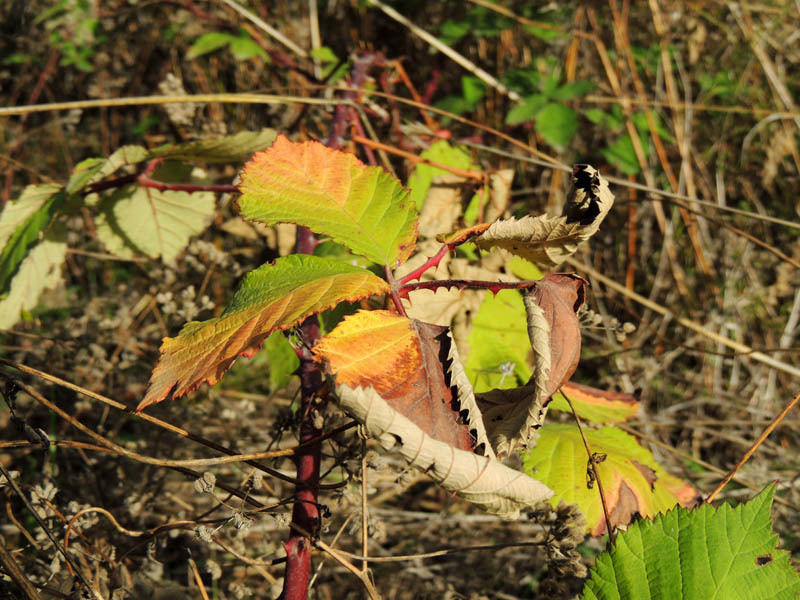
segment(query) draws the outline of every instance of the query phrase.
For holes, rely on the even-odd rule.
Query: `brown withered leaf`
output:
[[[489,175],[491,195],[487,206],[486,204],[484,217],[486,221],[492,221],[502,216],[508,208],[511,196],[511,187],[515,173],[513,169],[503,169]]]
[[[526,446],[531,442],[534,431],[542,425],[550,397],[569,379],[576,369],[580,355],[581,341],[577,312],[585,301],[585,279],[573,274],[551,274],[539,281],[523,295],[528,321],[528,331],[534,357],[534,374],[525,386],[509,390],[494,390],[477,396],[478,404],[481,409],[489,438],[498,456],[505,456],[520,445]]]
[[[573,170],[573,182],[561,217],[551,217],[544,215],[497,220],[484,230],[480,226],[454,233],[448,240],[452,243],[474,242],[481,249],[499,247],[542,266],[556,266],[575,253],[579,245],[594,234],[613,205],[614,199],[607,182],[594,168],[588,165],[576,165]]]
[[[470,432],[468,424],[462,422],[460,402],[445,379],[445,366],[451,343],[445,327],[428,324],[398,316],[386,311],[360,311],[348,317],[313,349],[314,356],[325,362],[326,370],[335,377],[337,384],[357,388],[371,387],[393,409],[406,417],[431,437],[459,449],[473,451],[476,447],[476,440]]]
[[[471,386],[463,370],[456,347],[446,328],[422,323],[384,311],[362,311],[348,317],[312,350],[331,376],[336,394],[343,409],[365,427],[366,431],[388,449],[395,448],[414,466],[420,468],[447,489],[493,513],[505,518],[516,518],[521,510],[551,496],[552,491],[536,480],[497,461],[489,443]]]
[[[464,177],[449,174],[435,176],[428,191],[418,222],[418,233],[421,239],[433,238],[438,234],[444,231],[450,231],[456,224],[462,212],[462,204],[463,188],[466,181]]]

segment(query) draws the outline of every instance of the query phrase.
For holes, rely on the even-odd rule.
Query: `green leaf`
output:
[[[627,134],[618,138],[608,147],[600,150],[601,153],[608,162],[616,167],[626,175],[635,175],[641,170],[634,149],[631,139]],[[647,146],[645,146],[645,151],[647,150]]]
[[[326,235],[376,263],[393,267],[405,261],[415,248],[417,212],[409,197],[409,193],[399,182],[380,167],[368,167],[351,154],[332,150],[316,142],[294,143],[280,135],[271,148],[258,154],[245,166],[240,187],[239,209],[244,218],[272,225],[281,222],[289,222],[304,226],[321,235]]]
[[[608,113],[596,108],[589,108],[584,111],[583,115],[592,122],[606,128],[616,131],[620,130],[624,124],[621,116],[614,113]]]
[[[277,135],[275,130],[266,128],[259,131],[244,131],[228,136],[210,138],[182,144],[169,144],[161,146],[150,151],[147,158],[167,158],[212,163],[239,162],[249,159],[255,152],[263,150],[271,146]]]
[[[214,385],[239,356],[253,356],[269,335],[278,330],[285,330],[297,324],[310,315],[318,313],[344,301],[355,301],[369,296],[389,292],[386,282],[361,268],[309,255],[289,255],[249,272],[221,316],[202,322],[188,322],[176,338],[164,338],[159,361],[152,374],[148,391],[137,410],[164,399],[173,389],[175,398],[190,391],[204,382]]]
[[[647,120],[647,114],[644,112],[634,113],[632,117],[633,122],[641,137],[643,145],[646,145],[650,136],[650,129]],[[675,143],[675,139],[669,131],[662,124],[657,112],[650,111],[655,125],[655,129],[661,139],[665,140],[671,143]]]
[[[533,263],[519,256],[514,255],[510,258],[506,265],[506,269],[517,277],[524,280],[539,280],[545,276],[540,269]]]
[[[472,76],[463,76],[461,81],[464,100],[473,108],[479,102],[483,99],[486,93],[487,86],[480,78]]]
[[[269,56],[263,48],[256,43],[248,36],[240,36],[233,39],[230,43],[229,48],[235,59],[242,61],[256,57],[258,57],[265,61],[269,62]]]
[[[468,337],[469,354],[465,366],[465,371],[476,394],[497,388],[504,389],[515,387],[527,381],[533,373],[530,364],[531,344],[527,329],[527,317],[521,294],[515,290],[502,290],[495,296],[487,294],[473,320],[472,328]]]
[[[561,70],[557,68],[555,68],[544,78],[541,84],[541,88],[542,94],[548,98],[552,97],[560,82],[562,77]]]
[[[550,410],[557,410],[571,414],[572,410],[565,397],[569,397],[576,414],[583,420],[606,424],[623,422],[636,414],[639,408],[639,402],[634,396],[627,394],[610,392],[570,382],[562,387],[561,391],[553,395],[550,405]]]
[[[62,279],[62,266],[66,257],[67,245],[65,241],[66,237],[64,230],[56,223],[50,229],[42,240],[25,256],[11,281],[8,295],[0,300],[0,329],[9,329],[20,320],[23,314],[36,306],[44,290],[55,288]]]
[[[525,25],[524,28],[528,33],[545,41],[552,41],[564,36],[564,32],[553,29],[532,25]]]
[[[119,148],[107,158],[89,158],[79,163],[74,170],[66,187],[68,193],[73,194],[83,189],[88,185],[106,178],[123,166],[136,164],[142,162],[150,157],[148,150],[142,146],[132,145],[127,145]]]
[[[323,46],[318,48],[312,49],[310,53],[311,57],[319,60],[324,63],[338,62],[338,58],[331,48],[327,46]]]
[[[513,126],[530,120],[540,111],[547,101],[547,97],[542,94],[537,94],[525,97],[523,103],[517,104],[507,113],[504,124]]]
[[[106,246],[109,251],[124,258],[131,258],[131,248],[151,258],[161,257],[163,261],[171,261],[184,249],[192,236],[204,230],[215,209],[215,195],[209,192],[160,191],[154,188],[131,185],[120,188],[102,202],[96,222],[98,237]]]
[[[7,217],[5,210],[0,221],[0,230],[10,230],[12,222],[17,221],[18,223],[7,237],[0,253],[0,295],[8,291],[10,283],[33,246],[39,243],[40,235],[50,227],[56,214],[69,196],[64,190],[53,193],[52,186],[29,186],[18,201],[12,204]],[[24,215],[24,219],[19,218]]]
[[[770,513],[776,484],[770,484],[755,498],[734,508],[726,503],[716,509],[707,503],[694,510],[678,508],[649,521],[639,521],[618,536],[614,546],[599,556],[583,591],[583,600],[615,600],[630,599],[655,600],[670,599],[703,600],[711,598],[730,600],[772,599],[777,600],[791,600],[800,597],[800,577],[790,561],[789,553],[778,549],[778,536],[772,532]]]
[[[202,35],[193,42],[186,55],[186,60],[192,60],[215,51],[229,44],[237,38],[229,34],[221,32],[212,32]]]
[[[437,140],[428,149],[421,153],[420,157],[435,162],[463,170],[469,170],[474,168],[470,154],[460,148],[452,146],[445,140]],[[410,198],[417,210],[421,210],[434,176],[448,174],[445,170],[422,163],[418,163],[408,180],[408,185],[411,190]]]
[[[582,96],[593,90],[596,87],[594,83],[589,81],[574,81],[565,84],[556,89],[551,95],[551,98],[562,101],[565,100],[574,99]]]
[[[267,355],[269,367],[269,380],[270,392],[273,393],[281,389],[287,385],[291,379],[295,371],[299,366],[300,362],[294,348],[284,334],[280,331],[276,331],[268,337],[263,347]]]
[[[615,427],[584,431],[592,452],[607,455],[597,467],[614,525],[627,524],[635,513],[650,517],[672,508],[678,501],[689,504],[697,495],[690,486],[669,474],[656,462],[649,451],[639,445],[633,437]],[[603,511],[597,484],[590,489],[587,485],[587,455],[580,431],[573,425],[547,424],[540,429],[536,447],[522,455],[525,472],[546,484],[556,493],[552,501],[556,506],[561,499],[568,504],[577,504],[586,517],[587,525],[593,535],[601,535],[605,528]]]
[[[0,250],[4,247],[13,233],[34,213],[42,208],[46,202],[61,191],[62,186],[55,184],[28,185],[18,198],[8,202],[0,214]]]
[[[439,36],[440,41],[446,45],[451,46],[457,42],[470,32],[471,26],[469,22],[465,21],[455,21],[448,18],[442,25],[440,29]]]
[[[536,114],[535,128],[548,144],[559,150],[563,150],[569,143],[577,131],[578,125],[577,115],[571,108],[559,103],[549,103]]]

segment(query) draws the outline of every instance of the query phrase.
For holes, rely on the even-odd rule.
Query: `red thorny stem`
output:
[[[316,443],[298,449],[294,456],[297,472],[295,477],[298,481],[292,515],[292,522],[302,530],[315,535],[320,526],[320,514],[318,504],[318,487],[320,475],[321,445]],[[316,316],[310,316],[299,326],[303,343],[299,352],[300,364],[297,372],[300,377],[301,387],[300,412],[301,416],[300,441],[301,445],[319,436],[321,432],[315,424],[317,407],[315,403],[322,385],[322,375],[311,357],[310,348],[320,336],[319,324]],[[287,556],[283,590],[280,599],[285,600],[307,600],[313,541],[293,527],[284,546]],[[311,254],[317,242],[311,231],[304,227],[298,227],[296,247],[297,253]]]
[[[320,514],[318,500],[321,454],[321,444],[317,443],[301,446],[320,435],[321,431],[315,424],[319,407],[316,403],[323,385],[322,373],[312,359],[310,349],[320,337],[319,319],[314,315],[304,320],[300,327],[300,335],[303,343],[299,351],[300,364],[297,373],[300,377],[301,385],[300,416],[300,447],[294,456],[297,483],[292,516],[292,524],[288,540],[284,545],[287,557],[281,600],[307,600],[313,542],[305,533],[315,536],[320,528]],[[334,149],[340,147],[349,122],[355,120],[356,114],[348,107],[338,106],[326,145]],[[297,228],[295,253],[312,254],[318,242],[311,231],[303,226]],[[372,56],[356,57],[352,81],[353,87],[360,87],[365,83],[367,72],[374,60]]]

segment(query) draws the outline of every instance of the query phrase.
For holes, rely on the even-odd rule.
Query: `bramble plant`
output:
[[[299,446],[294,449],[296,491],[286,556],[283,598],[307,598],[312,546],[317,543],[324,516],[319,499],[322,428],[320,415],[331,398],[385,448],[394,450],[450,491],[498,516],[509,520],[547,500],[578,505],[584,516],[578,528],[594,535],[610,534],[611,550],[601,555],[584,591],[584,598],[662,597],[663,590],[702,589],[705,596],[740,593],[742,577],[769,597],[795,597],[800,581],[770,532],[769,511],[774,490],[770,488],[743,507],[687,511],[698,497],[692,487],[665,472],[634,438],[612,426],[636,413],[637,399],[568,382],[579,362],[581,341],[579,313],[586,302],[586,280],[572,273],[549,273],[571,256],[598,230],[615,201],[606,181],[591,165],[575,165],[571,190],[561,217],[502,218],[513,172],[491,173],[465,214],[451,176],[437,175],[434,167],[421,163],[414,175],[416,199],[388,172],[316,142],[295,143],[268,130],[155,149],[124,146],[109,158],[84,160],[66,185],[31,186],[0,215],[0,288],[8,294],[0,303],[6,328],[21,317],[57,277],[67,248],[62,223],[85,203],[96,209],[97,234],[109,251],[124,257],[135,252],[166,260],[176,257],[214,211],[212,192],[235,191],[231,186],[211,186],[188,181],[186,161],[230,161],[257,152],[243,170],[237,203],[242,218],[265,224],[297,223],[296,252],[248,272],[222,314],[206,321],[187,323],[177,337],[164,339],[159,360],[138,411],[167,398],[183,396],[203,383],[216,384],[239,356],[253,356],[267,340],[271,356],[279,356],[289,344],[280,332],[293,332],[301,386]],[[469,156],[443,141],[430,150],[441,166],[471,169]],[[605,426],[583,432],[579,426],[543,423],[550,407]],[[614,541],[613,530],[638,516],[657,518],[637,524]],[[500,460],[521,451],[525,473],[514,470]],[[286,381],[275,360],[269,372],[276,385]],[[469,328],[457,325],[467,306],[474,312]],[[371,598],[378,597],[366,573],[360,576]],[[135,173],[109,178],[121,167],[134,168]],[[653,568],[666,575],[657,583],[648,575]],[[489,221],[458,229],[457,223],[484,220]],[[621,571],[628,577],[616,582],[611,575]],[[713,560],[683,560],[689,554]],[[725,566],[726,577],[710,576]]]

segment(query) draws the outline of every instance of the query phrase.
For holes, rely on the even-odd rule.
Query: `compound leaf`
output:
[[[243,170],[238,204],[243,217],[270,225],[284,221],[306,226],[318,234],[326,235],[376,263],[394,267],[408,258],[415,245],[417,212],[406,190],[390,175],[379,167],[368,167],[352,155],[330,149],[317,142],[294,143],[279,135],[270,149],[256,154]]]
[[[185,394],[204,382],[214,386],[239,355],[252,356],[272,332],[289,328],[311,315],[322,311],[343,301],[352,301],[389,291],[386,282],[366,270],[342,263],[308,255],[293,255],[275,260],[274,264],[263,265],[247,274],[239,288],[221,316],[207,321],[187,323],[176,338],[165,338],[161,347],[161,357],[151,377],[148,391],[137,410],[164,399],[172,389],[175,397]]]
[[[475,436],[471,434],[469,425],[460,423],[460,412],[471,408],[462,407],[446,381],[443,358],[450,344],[447,328],[401,317],[385,311],[360,311],[347,317],[313,349],[315,356],[324,361],[329,372],[336,377],[337,384],[357,388],[371,387],[395,410],[407,417],[431,437],[463,450],[473,451],[476,445],[487,441],[482,426],[478,423]],[[473,413],[477,413],[476,407],[471,407]]]
[[[422,323],[384,311],[362,311],[348,317],[313,349],[333,378],[342,407],[387,449],[395,447],[413,465],[423,470],[446,488],[491,512],[506,518],[515,518],[521,509],[548,498],[552,492],[539,482],[498,462],[488,442],[471,388],[459,360],[456,347],[446,328]]]

